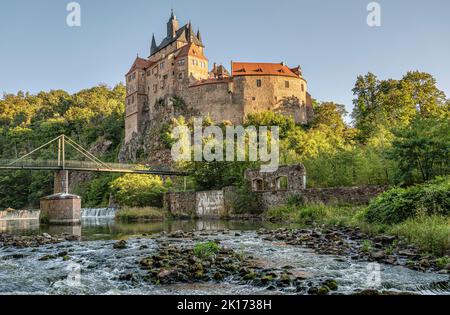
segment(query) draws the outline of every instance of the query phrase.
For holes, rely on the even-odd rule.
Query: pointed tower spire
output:
[[[194,40],[195,33],[194,33],[191,23],[190,19],[187,25],[187,41],[189,42],[193,42]]]
[[[202,39],[201,36],[200,31],[198,28],[197,34],[197,38],[200,43],[202,43]]]
[[[167,24],[167,35],[170,39],[171,38],[175,37],[176,32],[179,28],[179,24],[174,13],[172,8],[170,18]]]
[[[151,47],[151,55],[152,55],[157,51],[157,47],[155,37],[153,32]]]

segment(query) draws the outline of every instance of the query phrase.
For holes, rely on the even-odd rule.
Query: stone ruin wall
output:
[[[305,203],[342,204],[362,205],[370,203],[369,201],[388,189],[388,186],[362,186],[358,187],[348,187],[318,188],[291,190],[254,192],[252,193],[261,195],[261,202],[262,210],[266,211],[270,208],[286,204],[291,196],[299,196]],[[197,192],[187,192],[167,193],[164,198],[164,208],[176,217],[220,218],[237,216],[234,210],[233,203],[236,197],[236,190],[232,187],[226,187],[221,190]]]

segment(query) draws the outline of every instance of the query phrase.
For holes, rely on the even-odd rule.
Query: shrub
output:
[[[271,208],[264,213],[265,220],[266,219],[270,221],[288,221],[292,220],[294,216],[297,212],[298,210],[295,206],[285,205],[281,205],[283,206],[279,206]]]
[[[429,182],[425,184],[414,186],[407,188],[394,188],[382,194],[373,200],[369,205],[367,210],[366,219],[371,223],[392,224],[396,224],[421,214],[446,216],[450,215],[450,175],[445,178],[440,178],[434,181]]]
[[[287,204],[293,206],[300,206],[305,204],[304,197],[298,194],[292,194],[294,195],[290,195],[287,200]]]
[[[436,261],[436,265],[440,268],[444,268],[448,265],[450,264],[450,256],[445,256],[438,258]]]
[[[219,252],[221,248],[220,247],[216,242],[211,241],[209,242],[203,243],[199,243],[195,245],[193,250],[195,256],[201,259],[207,258],[211,256],[215,255]]]
[[[300,208],[297,217],[298,222],[302,223],[319,222],[324,221],[327,216],[327,210],[325,206],[323,205],[319,205],[311,204],[313,205],[308,205]]]

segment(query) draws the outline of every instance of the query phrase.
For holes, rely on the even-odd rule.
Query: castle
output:
[[[233,124],[240,124],[249,113],[269,110],[292,116],[297,123],[307,123],[312,117],[311,97],[307,91],[307,81],[303,78],[301,67],[290,68],[283,63],[231,62],[231,73],[222,65],[214,65],[209,72],[209,62],[205,55],[205,46],[199,30],[195,32],[190,22],[182,27],[172,11],[167,27],[167,35],[158,46],[154,34],[151,43],[150,56],[146,58],[137,57],[126,75],[126,104],[125,143],[140,135],[147,124],[160,120],[175,113],[175,109],[181,106],[192,115],[203,116],[210,116],[213,121],[218,122],[226,121]],[[165,114],[161,115],[162,110]]]

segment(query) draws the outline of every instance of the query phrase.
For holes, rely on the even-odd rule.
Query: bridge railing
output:
[[[141,165],[132,164],[110,163],[102,163],[102,164],[91,162],[83,161],[79,161],[65,160],[65,168],[88,169],[104,169],[129,170],[133,170],[148,169],[150,168],[145,168]],[[16,162],[12,159],[0,159],[0,167],[9,168],[7,167],[16,168],[58,168],[62,166],[62,162],[58,162],[57,160],[21,160]]]

